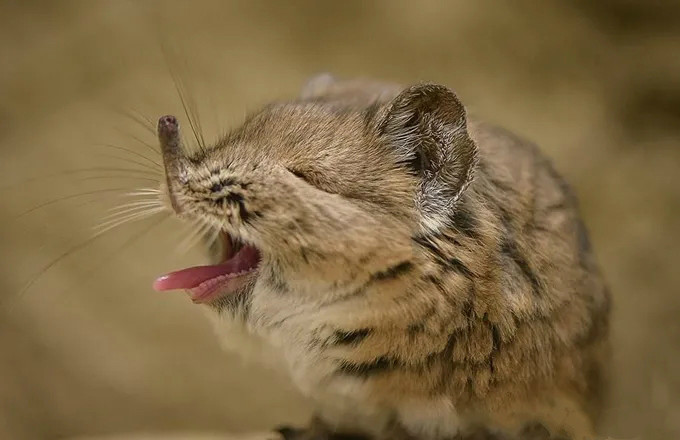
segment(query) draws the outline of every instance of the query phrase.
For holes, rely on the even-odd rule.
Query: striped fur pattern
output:
[[[183,216],[198,217],[259,248],[263,258],[257,280],[239,295],[213,303],[209,309],[227,346],[243,352],[259,346],[270,361],[287,372],[300,390],[317,404],[317,421],[328,432],[360,433],[376,439],[455,439],[481,429],[512,436],[537,421],[552,431],[578,438],[593,432],[603,393],[603,367],[606,362],[609,301],[572,191],[534,146],[501,129],[468,119],[459,98],[446,87],[426,83],[408,88],[367,81],[339,81],[327,75],[313,80],[297,101],[274,103],[247,118],[244,124],[210,148],[184,160],[183,172],[172,183]]]

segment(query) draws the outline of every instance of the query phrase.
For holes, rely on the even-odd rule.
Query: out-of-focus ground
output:
[[[475,113],[537,141],[577,189],[602,266],[614,293],[613,407],[607,412],[611,435],[621,438],[680,439],[680,3],[660,1],[444,2],[0,1],[0,439],[33,439],[122,434],[128,432],[242,432],[260,430],[282,422],[303,423],[309,407],[282,378],[221,351],[202,311],[181,294],[155,294],[149,287],[154,275],[200,261],[200,252],[173,252],[184,235],[179,223],[167,220],[130,245],[125,241],[154,224],[152,219],[100,238],[47,270],[22,294],[22,287],[70,246],[91,236],[91,227],[119,200],[101,192],[71,198],[20,216],[22,212],[63,195],[153,183],[122,178],[84,178],[98,175],[75,173],[26,181],[80,167],[133,167],[108,156],[116,152],[95,147],[102,142],[149,153],[134,137],[153,143],[155,137],[117,110],[138,111],[153,120],[165,113],[182,113],[161,46],[192,91],[208,139],[242,119],[244,112],[274,98],[293,96],[307,77],[323,70],[343,76],[369,76],[410,83],[424,79],[449,84]],[[98,177],[120,173],[100,170]]]

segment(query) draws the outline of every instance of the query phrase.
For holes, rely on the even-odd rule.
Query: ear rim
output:
[[[418,199],[421,210],[430,217],[438,217],[450,210],[473,181],[479,158],[479,150],[467,129],[467,112],[455,93],[446,86],[433,83],[421,83],[406,88],[390,102],[377,124],[378,132],[401,156],[398,160],[406,164],[414,160],[426,165],[426,169],[421,172],[408,165],[410,169],[416,171],[421,177]],[[445,197],[445,202],[441,200],[441,196]]]
[[[323,72],[315,75],[308,79],[301,89],[300,96],[301,99],[312,99],[324,95],[332,85],[336,83],[339,80],[334,75],[329,72]]]
[[[416,144],[418,139],[426,133],[418,132],[418,128],[424,128],[421,124],[441,123],[440,131],[456,132],[461,131],[467,132],[467,121],[466,110],[454,92],[446,86],[433,83],[419,83],[405,89],[390,102],[377,124],[378,134],[397,146],[403,145],[402,152],[414,149],[404,144]],[[454,117],[444,114],[447,110],[454,112]],[[443,104],[448,104],[445,108],[436,101],[444,101]],[[446,143],[446,138],[440,140]]]

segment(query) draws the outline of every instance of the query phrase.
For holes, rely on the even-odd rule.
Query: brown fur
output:
[[[442,86],[424,84],[408,88],[367,81],[338,81],[327,75],[312,80],[299,100],[272,104],[249,117],[242,125],[212,147],[190,157],[171,157],[168,183],[176,212],[209,223],[259,248],[263,258],[256,282],[238,295],[212,305],[225,336],[232,345],[237,331],[256,339],[274,353],[276,363],[287,370],[298,387],[318,405],[318,418],[325,430],[367,433],[378,439],[446,439],[482,428],[511,435],[538,421],[553,431],[579,437],[593,433],[602,395],[609,302],[572,191],[534,146],[498,128],[467,120],[465,110],[454,93]]]

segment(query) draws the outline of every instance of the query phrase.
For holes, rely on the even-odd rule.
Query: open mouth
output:
[[[154,290],[161,291],[183,289],[187,291],[192,300],[197,303],[209,303],[221,297],[237,293],[250,282],[259,265],[260,259],[259,251],[254,247],[234,239],[227,233],[221,231],[219,239],[222,244],[222,256],[219,264],[192,267],[169,273],[156,279],[153,285]]]

